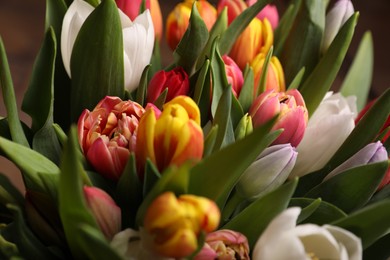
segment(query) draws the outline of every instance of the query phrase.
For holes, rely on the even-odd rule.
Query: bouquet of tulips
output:
[[[184,0],[167,17],[163,38],[161,11],[157,0],[47,0],[46,33],[21,107],[31,118],[31,125],[20,121],[4,46],[0,41],[0,83],[7,114],[0,118],[0,154],[14,163],[21,171],[26,191],[17,190],[4,175],[0,175],[0,257],[10,259],[337,259],[385,259],[390,256],[390,173],[388,169],[390,90],[368,103],[372,72],[373,46],[370,32],[364,34],[348,73],[337,91],[330,91],[339,71],[353,36],[358,17],[350,0],[340,0],[328,7],[328,1],[292,0],[281,14],[269,0],[219,0],[216,6],[204,0]],[[171,64],[163,65],[160,45],[164,38],[173,52]]]

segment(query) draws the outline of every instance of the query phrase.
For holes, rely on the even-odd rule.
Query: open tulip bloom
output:
[[[370,32],[364,35],[346,78],[339,78],[340,89],[333,85],[352,39],[359,15],[348,0],[339,0],[327,10],[327,0],[292,1],[284,13],[278,12],[279,3],[266,0],[220,0],[215,5],[205,0],[183,0],[162,17],[157,0],[47,0],[46,31],[21,108],[32,119],[27,123],[20,120],[4,46],[0,37],[0,85],[7,114],[0,116],[0,155],[14,164],[21,173],[24,186],[17,189],[8,179],[8,169],[0,168],[0,259],[194,259],[198,260],[219,259],[388,259],[390,255],[390,189],[389,148],[390,89],[368,103],[372,71],[373,46]]]

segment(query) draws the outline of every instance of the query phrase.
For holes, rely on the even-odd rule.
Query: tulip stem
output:
[[[235,211],[241,203],[244,200],[236,193],[238,192],[233,191],[233,192],[222,211],[222,217],[221,219],[223,223],[226,223],[232,216]]]

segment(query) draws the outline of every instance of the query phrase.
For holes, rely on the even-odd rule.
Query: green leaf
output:
[[[148,75],[147,79],[150,80],[156,73],[157,72],[163,69],[162,67],[161,54],[160,43],[159,39],[155,38],[154,46],[152,56],[150,62],[151,65],[150,72]]]
[[[136,102],[142,106],[144,106],[145,102],[146,95],[147,91],[148,83],[148,78],[149,72],[151,65],[147,65],[144,69],[143,72],[141,76],[140,83],[136,91],[136,97],[135,102]]]
[[[192,75],[195,67],[196,62],[198,58],[205,46],[207,42],[209,35],[208,30],[205,24],[196,7],[196,3],[194,1],[192,8],[190,19],[188,27],[186,31],[174,52],[174,57],[177,65],[183,67],[189,75]]]
[[[236,97],[234,95],[232,91],[231,92],[232,105],[231,112],[231,116],[230,114],[232,128],[233,130],[236,129],[237,126],[244,115],[244,112],[242,107],[240,103]]]
[[[388,246],[390,243],[390,234],[387,234],[379,239],[373,244],[367,248],[363,251],[363,259],[388,260],[390,256],[390,249]]]
[[[215,145],[216,140],[218,132],[218,125],[213,125],[209,131],[208,131],[207,135],[205,134],[204,148],[203,153],[203,158],[204,158],[212,154],[213,148]]]
[[[0,257],[4,257],[4,259],[18,259],[19,255],[19,252],[17,247],[16,244],[6,241],[2,235],[0,235],[0,253],[1,251]]]
[[[246,28],[252,20],[267,4],[271,2],[271,0],[258,0],[256,3],[246,9],[239,15],[233,20],[229,26],[222,35],[219,44],[219,49],[222,54],[226,54],[229,53],[236,40],[239,36]]]
[[[60,158],[61,148],[57,137],[55,131],[52,126],[53,122],[54,88],[54,77],[55,59],[57,50],[56,46],[57,44],[53,28],[50,27],[46,33],[45,39],[34,65],[31,81],[23,100],[22,106],[22,110],[32,117],[32,131],[36,134],[34,134],[32,146],[34,150],[39,152],[54,162],[58,164]]]
[[[59,141],[62,147],[65,144],[67,140],[67,136],[61,127],[61,126],[55,123],[53,124],[53,128]]]
[[[205,158],[191,169],[189,193],[210,198],[216,202],[221,209],[225,204],[229,194],[241,175],[247,168],[267,146],[275,140],[280,133],[280,131],[269,133],[275,120],[272,120],[264,125],[255,129],[251,134],[240,140],[210,155],[209,157]]]
[[[388,165],[387,160],[383,162],[375,163],[353,168],[340,173],[316,186],[307,193],[305,197],[315,198],[320,197],[324,200],[335,205],[344,211],[348,213],[365,205],[373,195],[380,183],[386,171]]]
[[[329,223],[345,217],[348,215],[341,210],[332,204],[325,201],[321,200],[319,205],[314,212],[308,216],[304,219],[300,215],[299,219],[301,219],[302,223],[310,223],[320,225],[328,224]],[[303,208],[307,207],[311,205],[316,205],[315,203],[320,199],[302,198],[292,198],[290,202],[289,207],[297,206]]]
[[[298,179],[296,178],[273,191],[260,198],[251,204],[224,226],[221,228],[234,230],[243,233],[247,237],[250,248],[253,248],[255,243],[272,219],[285,209],[286,209],[289,201],[297,185]]]
[[[87,207],[83,191],[82,176],[86,174],[79,159],[77,152],[79,145],[77,139],[77,130],[75,126],[73,126],[70,131],[68,141],[64,147],[61,165],[61,172],[59,184],[59,211],[65,233],[66,238],[73,256],[74,257],[80,259],[85,259],[88,255],[88,251],[94,251],[96,249],[92,243],[86,248],[89,245],[84,245],[85,237],[79,229],[81,225],[88,225],[98,231],[99,228],[94,217]],[[106,239],[100,231],[100,235],[97,239],[105,241]]]
[[[312,71],[306,66],[305,66],[307,78],[299,89],[304,99],[310,116],[312,115],[322,100],[326,93],[330,88],[341,66],[353,36],[354,30],[359,14],[356,13],[350,17],[338,33],[327,51]],[[304,49],[300,44],[298,48]],[[298,68],[302,68],[305,64]],[[295,72],[292,76],[296,74]]]
[[[297,224],[300,223],[312,215],[318,208],[321,204],[321,198],[319,198],[312,201],[311,202],[311,203],[302,208],[301,212],[297,220]],[[291,205],[292,200],[295,200],[293,199],[295,198],[291,199],[290,203]]]
[[[168,93],[168,88],[165,88],[164,90],[158,97],[154,102],[154,104],[158,109],[162,110]]]
[[[364,249],[368,247],[384,235],[389,234],[390,226],[390,222],[388,221],[390,217],[390,201],[389,199],[370,205],[359,210],[342,219],[338,220],[329,224],[335,225],[350,231],[356,235],[361,238],[363,247]]]
[[[228,137],[227,132],[229,127],[231,127],[230,115],[232,102],[231,97],[232,97],[231,90],[230,88],[226,88],[223,93],[219,101],[218,105],[213,122],[213,126],[219,125],[218,126],[218,131],[213,149],[213,152],[220,150],[222,146],[225,142],[225,138],[227,138]],[[234,138],[233,140],[226,140],[227,145],[228,144],[234,142]]]
[[[360,111],[363,109],[366,103],[369,91],[371,85],[373,70],[374,54],[374,50],[372,36],[370,32],[366,32],[363,37],[360,43],[356,54],[353,62],[341,86],[340,91],[344,96],[348,96],[353,95],[357,97],[357,110]]]
[[[24,198],[20,192],[9,180],[5,175],[1,174],[0,175],[0,203],[4,205],[10,204],[14,204],[21,208],[24,207]]]
[[[156,166],[148,159],[147,159],[145,167],[144,179],[143,186],[143,197],[146,197],[151,189],[153,188],[156,183],[161,177],[161,175],[158,170]]]
[[[29,144],[23,130],[22,125],[19,118],[17,104],[13,85],[9,67],[5,49],[3,43],[1,36],[0,39],[0,87],[1,87],[4,104],[7,112],[7,116],[12,140],[29,148]]]
[[[242,107],[244,112],[248,112],[250,107],[252,104],[254,96],[253,92],[254,86],[254,76],[252,68],[248,65],[245,69],[244,76],[244,82],[238,99]]]
[[[287,89],[289,90],[292,89],[298,89],[302,81],[303,77],[305,73],[305,68],[303,67],[298,73],[292,81]]]
[[[55,199],[57,192],[57,184],[60,170],[57,165],[39,153],[32,150],[24,146],[1,137],[0,138],[0,148],[9,159],[16,164],[21,171],[25,182],[26,188],[33,190],[40,191],[51,194]]]
[[[63,18],[67,10],[67,8],[66,3],[62,0],[46,0],[46,5],[45,24],[45,28],[46,32],[50,27],[52,27],[55,33],[57,39],[60,39],[61,32],[62,28],[62,24]]]
[[[390,198],[390,185],[386,185],[374,195],[371,199],[370,203],[373,203]]]
[[[290,83],[295,76],[302,67],[305,67],[309,76],[320,59],[320,50],[325,23],[325,14],[326,8],[325,1],[302,0],[302,4],[298,3],[299,9],[293,24],[291,27],[290,31],[283,47],[283,51],[281,54],[281,61],[285,73],[286,83]],[[294,15],[296,11],[293,9],[290,20]]]
[[[85,0],[85,1],[94,7],[96,7],[102,2],[99,0]]]
[[[202,110],[202,106],[200,106],[201,98],[203,94],[203,90],[205,85],[206,85],[206,81],[207,77],[210,73],[210,60],[208,59],[206,59],[198,74],[197,75],[196,82],[194,88],[193,100],[194,100],[201,110]],[[203,115],[202,112],[201,115]]]
[[[124,68],[122,31],[120,19],[117,7],[113,0],[105,0],[90,14],[82,26],[77,37],[72,51],[71,62],[72,85],[71,94],[71,113],[72,121],[76,121],[83,110],[88,109],[92,110],[101,99],[108,95],[113,96],[117,96],[123,99],[124,95]]]
[[[260,79],[259,86],[254,86],[257,87],[257,91],[256,96],[260,95],[262,93],[266,90],[266,84],[267,76],[269,65],[270,60],[272,56],[273,51],[273,47],[271,46],[266,56],[263,64],[263,68],[261,74]]]

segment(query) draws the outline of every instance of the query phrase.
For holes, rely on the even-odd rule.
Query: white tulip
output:
[[[296,222],[301,210],[297,206],[286,210],[273,219],[256,243],[253,251],[253,255],[252,259],[257,260],[280,260],[325,259],[356,260],[362,259],[362,249],[361,240],[352,233],[344,229],[337,227],[328,225],[320,226],[312,224],[305,224],[296,226]]]
[[[302,176],[322,168],[329,160],[339,148],[353,130],[355,125],[354,120],[357,114],[356,101],[356,97],[352,96],[345,98],[339,93],[334,94],[329,91],[309,120],[304,136],[297,148],[298,156],[295,166],[289,177]]]
[[[130,92],[137,88],[144,68],[149,64],[153,52],[154,42],[154,29],[151,16],[149,10],[147,10],[136,18],[133,23],[122,11],[118,9],[121,22],[123,39],[124,53],[124,70],[125,88]],[[70,78],[71,77],[70,62],[73,46],[80,30],[84,22],[94,9],[91,5],[82,0],[74,0],[67,10],[63,20],[61,36],[61,52],[64,66]]]

